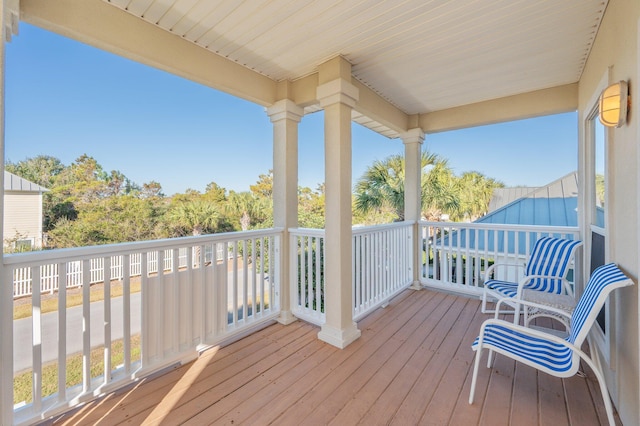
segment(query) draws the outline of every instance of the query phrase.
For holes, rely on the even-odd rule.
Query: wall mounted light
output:
[[[604,89],[599,98],[599,106],[600,120],[603,125],[609,127],[620,127],[626,123],[628,109],[629,105],[628,84],[623,80]]]

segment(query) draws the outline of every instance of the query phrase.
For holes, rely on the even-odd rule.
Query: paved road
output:
[[[14,373],[32,368],[32,338],[31,317],[14,321]],[[58,312],[53,312],[42,315],[42,351],[43,363],[56,360],[58,355]],[[82,328],[83,324],[82,311],[82,306],[78,306],[67,309],[67,354],[82,352]],[[102,345],[104,341],[104,302],[93,302],[90,309],[91,345],[96,346]],[[123,335],[123,302],[122,297],[112,298],[112,314],[111,318],[112,328],[112,340],[122,339]],[[132,293],[131,298],[131,333],[136,334],[140,332],[140,293]]]
[[[14,321],[14,373],[32,368],[32,338],[31,317]],[[58,312],[53,312],[42,315],[42,351],[43,363],[57,360],[58,354]],[[82,352],[82,306],[78,306],[67,309],[67,355]],[[96,347],[104,344],[104,307],[103,302],[93,302],[90,309],[91,346]],[[112,328],[112,340],[122,339],[123,335],[123,314],[122,297],[112,298],[112,314],[111,318]],[[141,328],[140,313],[140,293],[132,293],[131,298],[131,335],[139,333]],[[227,276],[229,295],[233,294],[234,280],[234,275],[230,272]],[[251,298],[251,291],[253,279],[253,273],[250,267],[248,271],[249,281],[249,298]],[[237,294],[240,304],[244,297],[241,284]],[[233,311],[233,302],[228,298],[228,309]]]

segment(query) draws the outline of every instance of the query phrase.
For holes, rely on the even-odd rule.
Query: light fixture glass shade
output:
[[[604,89],[599,100],[599,106],[600,120],[602,124],[608,127],[620,127],[626,123],[628,99],[628,86],[625,81],[621,81]]]

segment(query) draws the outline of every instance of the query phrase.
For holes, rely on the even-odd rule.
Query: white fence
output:
[[[544,236],[552,236],[571,239],[579,239],[579,231],[577,227],[552,227],[517,225],[465,223],[439,222],[420,222],[420,245],[422,261],[421,282],[427,286],[472,295],[480,295],[482,291],[484,271],[493,263],[515,263],[524,264],[536,240]],[[503,276],[502,279],[519,280],[521,276]],[[515,269],[507,272],[515,275]],[[582,268],[574,268],[577,272]]]
[[[399,292],[411,285],[413,280],[412,264],[414,251],[412,234],[413,224],[405,222],[394,224],[353,229],[352,260],[353,312],[354,320],[358,320],[376,308],[383,305]],[[325,251],[324,230],[304,229],[290,229],[291,241],[291,276],[292,284],[291,291],[294,316],[319,325],[325,322],[324,305],[324,255]]]
[[[282,230],[264,230],[102,246],[35,252],[4,256],[6,277],[27,277],[34,282],[54,284],[76,276],[82,288],[82,306],[67,309],[67,286],[62,286],[57,290],[58,307],[55,312],[43,314],[41,292],[35,292],[31,297],[32,308],[31,317],[14,322],[14,341],[6,341],[8,333],[0,335],[0,343],[4,348],[13,347],[14,372],[17,364],[27,362],[21,369],[31,372],[32,402],[17,402],[14,411],[14,422],[18,424],[35,422],[130,382],[133,378],[143,376],[176,363],[195,359],[200,350],[234,338],[279,317],[280,245]],[[81,382],[68,387],[65,381],[71,368],[70,359],[77,352],[85,361],[82,366]],[[45,364],[56,363],[58,382],[54,391],[43,389],[42,373]],[[90,302],[90,281],[104,281],[104,296],[100,302]],[[115,278],[121,281],[123,297],[111,298],[111,289],[115,284]],[[96,350],[103,352],[103,363],[96,365],[89,355]],[[133,277],[140,282],[140,293],[133,294],[131,287]],[[120,365],[111,365],[113,354],[123,359]],[[222,254],[219,261],[209,261],[210,253]],[[18,340],[27,336],[31,344],[19,344]],[[72,319],[73,314],[80,317],[77,327]],[[165,265],[163,271],[157,272],[157,264]],[[183,257],[174,268],[173,259],[178,259]],[[25,330],[18,332],[17,327],[26,325]],[[80,342],[78,350],[69,349]]]
[[[33,290],[33,283],[31,275],[31,268],[14,269],[13,284],[13,299],[31,295]],[[58,264],[50,264],[41,266],[40,275],[40,293],[53,293],[59,289],[59,276]],[[72,261],[67,263],[66,288],[80,287],[83,283],[83,266],[81,261]],[[90,259],[90,284],[100,283],[104,281],[104,259],[100,258]],[[123,267],[124,256],[112,256],[110,260],[110,274],[111,280],[122,280],[125,275]],[[135,253],[130,256],[129,277],[141,276],[142,257],[140,253]],[[158,273],[158,251],[149,253],[147,269],[148,273]],[[173,261],[174,255],[172,250],[166,250],[164,254],[164,271],[171,271],[173,267]],[[185,268],[187,264],[187,247],[179,248],[178,261],[179,268]],[[212,248],[208,245],[205,249],[205,262],[212,262]],[[224,249],[221,245],[217,250],[216,261],[224,260],[225,254]],[[226,256],[233,256],[233,252],[227,252]],[[192,258],[196,254],[192,252]]]

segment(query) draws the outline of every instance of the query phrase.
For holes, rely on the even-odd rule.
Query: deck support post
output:
[[[405,190],[404,199],[404,220],[413,222],[413,228],[412,237],[414,253],[412,261],[412,266],[413,282],[411,288],[418,290],[422,288],[420,281],[421,255],[422,249],[419,245],[420,240],[419,229],[419,221],[421,217],[421,177],[422,173],[421,154],[421,148],[425,135],[421,128],[414,128],[402,134],[401,137],[405,147],[405,178],[404,186]]]
[[[361,333],[353,319],[352,258],[352,158],[351,114],[359,96],[359,91],[351,82],[351,66],[343,57],[337,57],[319,66],[319,85],[317,89],[317,98],[324,110],[325,154],[325,185],[326,191],[325,212],[325,276],[324,307],[326,319],[317,338],[340,348],[344,348],[360,337]]]
[[[283,238],[280,245],[281,249],[280,258],[280,281],[279,285],[280,297],[280,308],[281,312],[278,321],[283,324],[290,324],[296,320],[292,313],[291,300],[290,265],[290,245],[289,228],[296,228],[298,224],[298,124],[304,114],[304,110],[289,99],[283,99],[267,108],[267,113],[273,125],[273,209],[274,227],[283,229]]]

